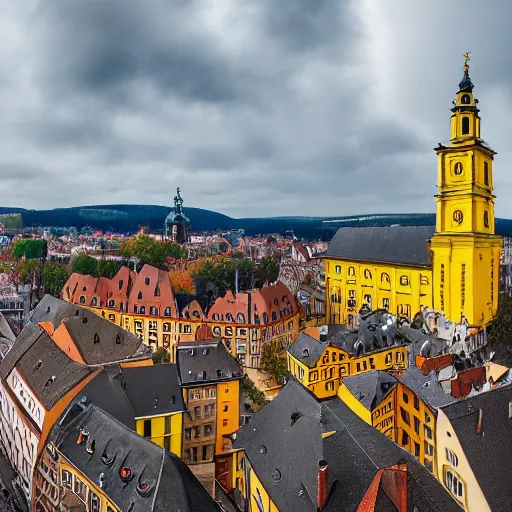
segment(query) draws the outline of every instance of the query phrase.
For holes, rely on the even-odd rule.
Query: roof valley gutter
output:
[[[151,508],[151,511],[154,510],[156,499],[157,497],[163,470],[165,458],[165,449],[162,448],[162,458],[157,483],[153,497]]]

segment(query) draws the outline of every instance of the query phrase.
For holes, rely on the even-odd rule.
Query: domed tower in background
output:
[[[181,198],[179,186],[177,189],[177,194],[174,199],[174,208],[168,215],[165,220],[164,227],[164,232],[166,240],[182,244],[190,242],[191,225],[190,221],[183,211],[183,199]]]

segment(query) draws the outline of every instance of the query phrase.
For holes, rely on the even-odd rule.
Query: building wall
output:
[[[224,436],[232,433],[239,429],[240,415],[240,380],[235,380],[217,384],[217,390],[218,394],[217,399],[217,417],[216,440],[216,445],[215,449],[216,453],[220,453],[226,449],[226,441]]]
[[[249,490],[250,496],[248,497],[249,501],[249,512],[279,512],[275,504],[273,503],[264,487],[254,471],[247,458],[245,456],[246,466],[246,475],[248,474]]]
[[[437,472],[439,480],[462,507],[469,512],[492,512],[477,481],[455,432],[450,422],[442,410],[443,409],[439,409],[437,415],[436,441],[437,451]],[[447,475],[449,471],[452,475],[452,489],[447,485],[448,481]],[[454,484],[453,475],[461,482],[461,488],[458,484]],[[462,496],[460,496],[459,490],[462,490]],[[488,471],[492,471],[491,467]]]
[[[182,454],[183,418],[183,412],[172,413],[172,414],[150,417],[144,417],[136,418],[136,432],[140,435],[144,437],[147,429],[150,429],[151,434],[149,438],[152,442],[165,449],[174,453],[181,458]]]
[[[183,395],[185,403],[188,410],[184,415],[183,430],[183,460],[188,464],[196,464],[212,462],[215,456],[217,416],[217,400],[218,392],[216,384],[205,384],[207,385],[183,388]]]
[[[422,306],[432,307],[432,269],[425,267],[410,267],[398,265],[351,261],[327,258],[325,262],[326,286],[326,317],[327,323],[343,324],[350,326],[355,326],[357,319],[357,314],[363,305],[367,304],[372,310],[381,308],[398,315],[404,315],[412,318],[414,314],[420,311]]]
[[[275,351],[285,350],[298,336],[300,327],[300,312],[298,311],[292,315],[269,324],[242,324],[212,321],[208,320],[191,320],[184,318],[179,318],[126,314],[120,314],[112,310],[81,305],[129,331],[141,337],[144,343],[156,350],[162,347],[168,351],[170,356],[170,362],[176,362],[176,343],[181,342],[192,342],[196,340],[196,332],[202,324],[206,324],[210,327],[215,338],[222,339],[228,351],[245,366],[253,368],[259,368],[261,360],[261,351],[264,344],[271,343]]]
[[[377,429],[395,442],[397,442],[396,413],[396,386],[394,386],[387,394],[381,402],[371,413],[371,424]]]
[[[331,345],[324,352],[322,356],[313,367],[309,367],[287,352],[288,369],[291,374],[319,398],[332,398],[337,394],[341,379],[345,376],[355,375],[369,370],[394,371],[406,369],[408,363],[406,346],[397,346],[383,349],[359,356],[352,357],[349,353]]]

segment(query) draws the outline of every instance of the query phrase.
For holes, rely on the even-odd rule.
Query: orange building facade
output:
[[[138,275],[124,266],[112,280],[73,274],[63,288],[61,296],[64,300],[87,308],[138,336],[154,350],[163,348],[169,352],[171,362],[176,362],[176,347],[178,343],[195,341],[197,329],[205,323],[210,327],[215,338],[222,339],[229,353],[238,359],[243,366],[254,368],[260,367],[262,346],[270,342],[276,352],[284,351],[298,336],[301,312],[295,298],[285,285],[281,283],[256,290],[234,294],[229,290],[224,297],[218,297],[206,313],[196,301],[192,301],[182,311],[178,311],[174,293],[167,273],[146,264]]]

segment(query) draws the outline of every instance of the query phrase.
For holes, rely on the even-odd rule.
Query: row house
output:
[[[205,323],[211,328],[215,337],[223,339],[228,351],[246,367],[259,368],[261,361],[262,346],[270,342],[275,351],[284,351],[299,334],[301,311],[293,294],[281,283],[255,290],[234,294],[230,291],[223,297],[217,298],[208,311],[204,312],[197,301],[190,302],[182,311],[178,311],[177,304],[167,272],[145,265],[138,275],[124,268],[111,280],[73,274],[63,288],[62,297],[65,301],[85,307],[138,336],[153,350],[163,348],[169,352],[171,362],[176,362],[176,347],[178,343],[195,341],[197,330]]]
[[[178,347],[177,363],[179,372],[180,383],[187,412],[184,417],[183,428],[183,459],[189,464],[212,463],[215,455],[223,452],[228,442],[228,437],[238,429],[240,424],[240,383],[244,376],[238,361],[229,354],[222,342],[218,340],[210,341],[206,340],[190,344],[185,344]]]

